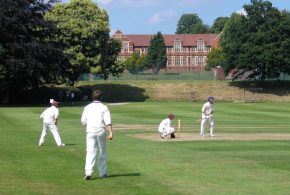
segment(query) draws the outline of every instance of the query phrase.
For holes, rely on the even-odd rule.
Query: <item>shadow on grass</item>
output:
[[[113,174],[109,175],[105,178],[95,177],[97,178],[93,178],[90,180],[104,179],[116,177],[134,177],[139,176],[142,174],[140,173],[125,173],[121,174]]]
[[[106,84],[86,85],[78,87],[82,92],[82,94],[88,97],[89,99],[91,96],[91,94],[94,89],[99,89],[103,91],[103,101],[108,102],[117,102],[136,101],[140,102],[144,101],[149,98],[148,96],[143,93],[145,93],[145,89],[134,86],[133,86],[126,84],[113,84],[109,83],[111,84]]]
[[[290,94],[290,81],[263,81],[234,81],[229,83],[229,86],[237,87],[241,89],[244,89],[245,91],[257,93],[272,94],[280,96],[286,96]]]
[[[70,143],[65,143],[65,146],[74,146],[78,144]]]
[[[77,87],[44,87],[36,89],[30,89],[26,90],[14,91],[9,94],[3,91],[0,91],[0,105],[19,106],[30,106],[34,105],[43,106],[50,106],[49,99],[54,99],[60,102],[60,106],[78,106],[83,105],[91,101],[91,94],[94,89],[99,89],[103,91],[103,102],[126,102],[131,101],[142,102],[148,99],[150,97],[145,94],[145,89],[135,86],[128,84],[120,84],[104,83],[106,84],[84,85]],[[71,95],[73,91],[74,96],[72,99],[70,95]]]

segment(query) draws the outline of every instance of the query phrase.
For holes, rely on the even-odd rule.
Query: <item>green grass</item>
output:
[[[182,131],[195,134],[199,134],[199,124],[195,121],[200,118],[200,110],[203,102],[145,102],[143,103],[131,103],[124,105],[109,105],[112,115],[113,127],[124,125],[131,127],[135,125],[142,125],[155,128],[114,130],[114,141],[107,143],[108,172],[109,176],[107,179],[98,179],[97,171],[92,181],[84,181],[85,139],[85,132],[80,123],[80,118],[83,107],[60,107],[61,116],[59,123],[60,135],[67,146],[62,148],[57,147],[50,132],[44,147],[37,146],[42,124],[39,116],[44,108],[38,107],[0,108],[0,172],[1,176],[0,185],[0,194],[125,194],[238,194],[290,194],[290,141],[222,141],[206,140],[202,141],[166,142],[149,141],[132,137],[131,134],[157,134],[157,126],[168,112],[174,112],[181,121]],[[216,134],[223,133],[290,133],[290,114],[289,109],[290,103],[256,103],[250,104],[222,102],[215,102],[215,114]],[[175,126],[177,120],[173,120]]]

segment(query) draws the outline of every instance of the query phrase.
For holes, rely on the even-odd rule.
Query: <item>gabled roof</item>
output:
[[[167,35],[163,35],[164,40],[167,47],[173,46],[174,42],[179,40],[181,41],[183,46],[195,46],[197,45],[197,41],[201,39],[205,41],[205,45],[210,46],[214,45],[214,41],[218,36],[218,34],[171,34]],[[134,34],[123,34],[122,38],[132,42],[135,47],[142,47],[142,46],[146,47],[150,46],[150,42],[153,37],[153,35],[147,34],[148,35]]]

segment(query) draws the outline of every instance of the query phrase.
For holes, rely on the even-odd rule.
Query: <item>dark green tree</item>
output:
[[[55,1],[35,0],[1,0],[0,3],[0,79],[2,95],[4,92],[7,99],[20,90],[30,89],[34,89],[47,84],[60,84],[66,82],[67,76],[67,71],[71,69],[61,47],[57,42],[49,41],[51,36],[57,34],[57,30],[52,23],[44,20],[43,17],[44,13],[48,11]]]
[[[157,75],[161,69],[166,67],[167,59],[166,52],[166,48],[163,36],[159,31],[156,35],[155,34],[151,40],[151,41],[150,45],[148,49],[148,53],[146,57],[146,65],[148,68],[152,68],[153,73]]]
[[[213,33],[217,34],[221,33],[225,25],[225,24],[229,18],[230,17],[220,17],[216,18],[211,28],[210,27],[210,32]]]
[[[136,74],[143,71],[145,67],[145,62],[146,64],[145,60],[146,60],[145,56],[140,56],[140,54],[138,53],[132,53],[134,54],[130,56],[124,63],[125,66],[128,71],[132,74]]]
[[[202,21],[197,14],[183,14],[179,20],[177,25],[176,34],[201,34],[208,33],[209,31],[209,27],[202,22]]]
[[[109,17],[106,11],[99,8],[97,4],[93,3],[92,0],[71,0],[70,3],[60,4],[55,5],[51,11],[45,15],[46,19],[49,21],[53,21],[57,26],[62,35],[56,36],[55,39],[63,44],[65,48],[65,53],[70,56],[70,62],[74,68],[70,74],[71,76],[71,84],[78,80],[79,76],[83,73],[92,73],[97,74],[107,80],[109,74],[117,75],[121,72],[123,72],[123,68],[118,66],[117,59],[117,55],[120,51],[122,45],[117,41],[111,39],[109,34],[110,30],[109,23]]]
[[[224,62],[224,56],[223,49],[221,48],[213,48],[208,54],[207,68],[205,69],[216,68],[217,66],[221,66]]]
[[[225,65],[224,69],[228,71],[233,68],[237,68],[241,74],[247,71],[251,72],[250,78],[256,78],[254,79],[264,80],[267,78],[279,78],[281,73],[289,73],[289,68],[290,64],[289,57],[289,53],[285,50],[290,47],[289,42],[289,14],[283,13],[276,8],[272,7],[271,1],[252,0],[250,4],[245,4],[244,8],[247,14],[246,16],[237,16],[236,14],[232,15],[228,22],[226,23],[224,33],[220,45],[223,47],[225,56]]]
[[[241,25],[243,24],[245,20],[245,16],[235,13],[233,13],[226,24],[225,25],[224,31],[221,37],[220,44],[220,45],[223,49],[224,55],[224,64],[222,65],[226,73],[227,73],[231,70],[240,66],[239,62],[239,56],[241,52],[241,45],[244,43],[245,39],[243,35],[246,33],[247,29],[246,29]]]

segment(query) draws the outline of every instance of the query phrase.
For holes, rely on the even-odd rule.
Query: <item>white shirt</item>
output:
[[[59,112],[58,108],[54,107],[56,106],[52,106],[46,109],[41,113],[40,118],[43,118],[43,123],[50,124],[55,124],[56,120],[59,116]]]
[[[111,116],[108,107],[99,101],[94,101],[85,107],[82,114],[81,121],[83,125],[86,125],[86,132],[98,132],[104,130],[107,125],[111,124]]]
[[[202,110],[202,116],[203,118],[210,115],[214,111],[214,107],[212,103],[211,105],[210,102],[207,102],[203,105]]]
[[[167,119],[162,120],[159,126],[158,131],[162,133],[163,132],[165,132],[163,131],[171,127],[171,120],[169,118],[165,118]]]

